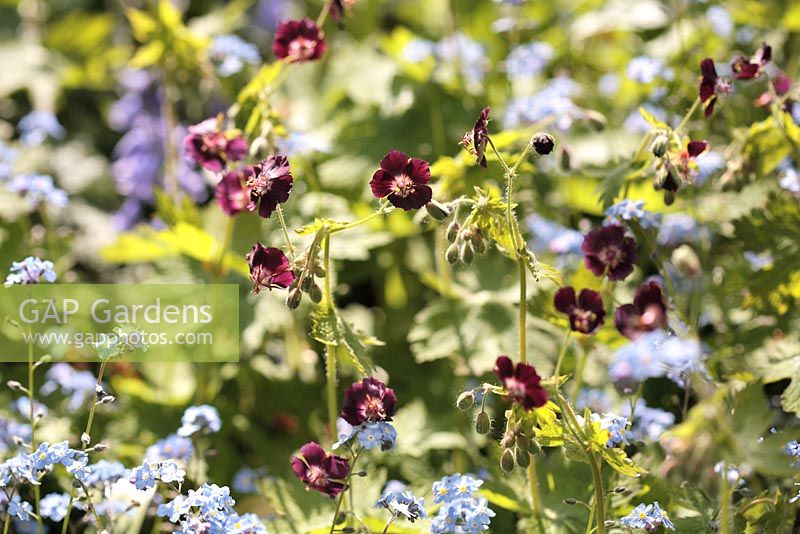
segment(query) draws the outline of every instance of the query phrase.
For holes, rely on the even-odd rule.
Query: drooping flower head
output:
[[[387,198],[396,207],[406,210],[421,208],[432,199],[432,191],[428,184],[431,175],[428,162],[417,158],[410,158],[405,154],[397,150],[392,150],[380,161],[380,167],[374,174],[370,184],[373,195],[377,198]]]
[[[51,283],[55,282],[57,276],[54,270],[54,264],[50,261],[46,260],[42,260],[36,257],[30,256],[19,262],[12,262],[12,266],[5,282],[5,286],[15,285],[38,284],[44,281]]]
[[[275,33],[272,49],[276,57],[291,63],[317,60],[321,58],[326,48],[324,33],[313,20],[305,18],[300,20],[289,20],[281,21]]]
[[[623,227],[614,224],[592,231],[585,235],[582,248],[584,254],[586,267],[597,276],[603,276],[607,274],[609,279],[613,281],[619,281],[623,280],[632,273],[634,264],[637,259],[637,246],[634,238],[626,234]]]
[[[395,413],[397,401],[394,391],[379,380],[373,377],[367,377],[358,382],[354,383],[346,390],[342,408],[341,417],[354,426],[367,422],[390,421]]]
[[[307,490],[313,489],[329,496],[334,497],[343,491],[346,487],[346,478],[350,470],[350,464],[346,458],[327,453],[317,442],[309,442],[301,447],[299,455],[291,457],[291,466],[296,476],[305,484]]]
[[[713,112],[717,97],[717,95],[730,93],[731,87],[730,81],[718,76],[713,59],[707,58],[700,63],[701,75],[701,79],[699,89],[699,96],[701,103],[705,105],[704,115],[707,119]]]
[[[264,289],[287,288],[291,285],[295,278],[288,259],[281,250],[273,247],[265,247],[258,241],[246,256],[253,284],[253,292],[257,293]]]
[[[187,155],[202,167],[213,172],[221,172],[228,161],[241,161],[247,153],[248,147],[247,141],[235,130],[222,131],[219,126],[219,121],[215,118],[210,118],[198,124],[188,127],[188,133],[184,139],[184,148]]]
[[[568,286],[559,289],[554,296],[554,305],[557,310],[569,316],[571,330],[586,334],[592,334],[602,325],[605,315],[605,311],[600,293],[589,289],[582,289],[577,298],[574,288]]]
[[[481,167],[486,168],[487,164],[485,153],[489,138],[488,135],[488,119],[490,111],[490,107],[485,107],[481,112],[472,130],[472,149],[470,152],[476,156],[476,161]]]
[[[757,78],[762,75],[763,67],[770,62],[772,55],[772,50],[770,45],[763,43],[753,56],[749,58],[745,56],[740,56],[733,61],[731,65],[735,79],[748,80]]]
[[[254,212],[257,208],[260,216],[264,218],[269,218],[278,205],[287,201],[293,185],[293,178],[291,174],[290,165],[286,156],[279,155],[268,157],[253,167],[253,172],[246,183],[250,189],[250,201],[246,209]]]
[[[704,141],[689,141],[685,149],[680,151],[677,156],[667,164],[668,171],[664,180],[661,186],[665,191],[675,192],[685,183],[693,183],[695,178],[698,174],[698,167],[695,161],[698,156],[708,149],[708,142]]]
[[[541,378],[537,373],[534,367],[524,363],[520,363],[515,366],[511,359],[506,356],[498,356],[494,369],[495,374],[506,390],[509,399],[520,404],[527,410],[543,406],[548,400],[547,390],[540,386]]]
[[[642,333],[666,327],[667,321],[667,309],[661,285],[655,281],[650,281],[643,284],[635,291],[633,303],[625,304],[618,307],[615,314],[615,324],[620,333],[632,340],[638,338]]]
[[[248,165],[239,168],[239,169],[225,173],[215,189],[215,195],[217,203],[227,215],[232,216],[244,211],[248,206],[250,202],[251,187],[247,184],[254,174],[254,168]]]

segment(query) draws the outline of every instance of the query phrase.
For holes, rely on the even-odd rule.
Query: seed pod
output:
[[[516,442],[517,446],[521,448],[528,449],[529,445],[529,441],[527,436],[523,433],[518,433],[516,437]]]
[[[491,430],[491,421],[490,417],[486,411],[480,411],[477,416],[475,427],[478,434],[484,435],[488,434]]]
[[[314,276],[318,278],[325,278],[326,276],[326,272],[324,268],[320,265],[316,265],[314,268]]]
[[[456,404],[457,408],[464,411],[468,410],[474,405],[475,401],[475,396],[472,390],[461,393],[457,399]]]
[[[459,248],[457,244],[453,242],[448,248],[445,253],[445,257],[448,263],[454,264],[458,261],[459,257]]]
[[[486,245],[485,240],[482,236],[480,229],[476,228],[471,237],[471,242],[473,246],[476,253],[481,254],[485,253],[486,249]]]
[[[515,467],[515,463],[514,454],[512,449],[506,448],[501,455],[500,466],[504,473],[509,473],[513,471]]]
[[[667,179],[668,171],[665,166],[660,166],[655,172],[653,179],[653,186],[656,191],[663,189],[665,183]]]
[[[675,193],[671,191],[665,191],[664,194],[664,201],[665,205],[669,206],[673,204],[675,200]]]
[[[447,207],[440,203],[435,200],[431,200],[427,205],[426,203],[426,209],[429,215],[434,219],[438,221],[442,221],[446,220],[450,213]]]
[[[528,450],[520,447],[516,447],[515,450],[516,463],[523,468],[527,468],[530,463],[530,456]]]
[[[654,139],[650,146],[650,150],[653,155],[660,158],[665,155],[668,147],[668,139],[666,135],[660,132]]]
[[[561,155],[560,162],[562,170],[567,171],[571,171],[571,158],[570,153],[565,147],[561,151]]]
[[[534,135],[531,139],[531,145],[538,155],[546,155],[551,153],[555,145],[555,141],[552,135],[541,132]]]
[[[300,287],[303,291],[310,291],[311,287],[315,284],[313,277],[314,276],[306,275],[307,276],[303,277],[301,282]]]
[[[309,296],[313,303],[320,303],[322,299],[322,292],[320,288],[317,284],[313,284],[309,292]]]
[[[529,452],[534,455],[538,456],[542,454],[542,449],[540,445],[536,439],[530,439],[529,441],[528,448]]]
[[[446,237],[448,241],[452,243],[457,239],[458,233],[460,229],[460,225],[457,221],[453,221],[448,227],[446,233]]]
[[[287,307],[291,310],[297,309],[301,303],[302,297],[302,292],[299,288],[295,288],[289,292],[287,297],[286,302]]]
[[[460,259],[465,265],[469,265],[473,262],[475,253],[471,242],[465,242],[462,246],[460,252]]]
[[[501,440],[500,444],[504,449],[509,448],[513,448],[516,443],[516,436],[511,432],[506,432]]]
[[[577,504],[577,500],[574,498],[567,498],[562,500],[562,503],[566,505],[573,505]]]

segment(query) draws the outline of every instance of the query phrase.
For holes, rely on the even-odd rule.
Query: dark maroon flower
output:
[[[395,413],[397,401],[394,391],[378,379],[371,377],[366,377],[359,382],[353,383],[345,392],[341,415],[349,424],[356,426],[365,422],[389,421]]]
[[[584,238],[582,248],[585,258],[585,264],[590,271],[597,276],[603,276],[607,274],[609,279],[615,281],[623,280],[633,271],[633,267],[637,257],[637,246],[634,238],[626,234],[622,226],[614,224],[589,232]]]
[[[726,94],[730,92],[731,86],[729,81],[719,77],[716,71],[713,59],[707,58],[701,62],[701,80],[699,90],[699,96],[701,103],[705,105],[704,115],[707,119],[713,112],[718,94]]]
[[[377,198],[387,197],[394,206],[407,210],[420,208],[430,202],[432,195],[432,189],[427,185],[430,179],[430,171],[428,162],[417,158],[410,158],[405,154],[397,150],[392,150],[380,161],[380,168],[374,174],[370,184],[373,195]]]
[[[247,209],[254,212],[257,208],[260,216],[268,219],[279,204],[287,201],[293,185],[293,178],[291,174],[289,162],[286,156],[279,155],[266,158],[260,163],[254,166],[254,173],[246,184],[251,188],[250,199]]]
[[[749,80],[757,78],[761,75],[763,67],[771,60],[772,50],[768,43],[763,43],[757,52],[750,58],[743,56],[736,58],[731,65],[735,79]]]
[[[476,161],[481,167],[486,168],[487,164],[485,153],[489,138],[488,133],[488,119],[490,112],[490,107],[485,107],[481,112],[476,122],[472,131],[472,136],[473,150],[476,157]]]
[[[554,296],[554,305],[557,310],[569,316],[571,330],[586,334],[592,334],[603,324],[605,312],[601,296],[598,292],[588,289],[582,289],[577,299],[574,288],[568,286],[559,289]]]
[[[210,118],[200,123],[188,127],[188,133],[184,139],[184,147],[187,154],[199,165],[213,172],[221,172],[228,161],[240,161],[246,156],[248,148],[247,141],[234,130],[224,132],[219,129],[219,124],[217,118]]]
[[[227,215],[232,216],[237,214],[245,210],[249,204],[251,187],[246,184],[254,173],[253,167],[248,165],[240,168],[234,171],[227,172],[216,186],[215,193],[217,203]]]
[[[306,18],[300,20],[289,20],[281,21],[275,33],[272,49],[278,59],[284,59],[288,62],[300,62],[317,60],[322,56],[326,48],[324,33],[313,20]]]
[[[258,293],[263,289],[279,288],[284,289],[290,286],[295,278],[290,266],[289,260],[281,250],[273,247],[265,247],[258,241],[246,256],[253,284],[253,292]]]
[[[333,498],[347,488],[346,482],[350,471],[350,464],[346,458],[331,454],[315,442],[310,442],[300,447],[299,455],[291,457],[291,465],[295,474],[306,486],[306,490],[313,489]]]
[[[515,366],[508,356],[499,356],[496,361],[494,372],[505,389],[509,399],[520,404],[527,410],[540,407],[547,403],[548,397],[547,391],[540,386],[541,378],[536,372],[535,368],[529,364],[520,363]]]
[[[792,90],[793,83],[791,78],[781,71],[779,72],[773,77],[771,82],[774,88],[776,97],[782,97]],[[773,99],[770,91],[765,91],[755,101],[755,105],[761,107],[772,103]],[[787,113],[791,113],[794,102],[790,99],[785,99],[782,107]]]
[[[657,281],[650,281],[643,284],[635,291],[633,304],[625,304],[618,307],[615,314],[615,324],[619,331],[626,337],[633,340],[639,337],[642,333],[665,327],[667,323],[667,310],[661,286]]]

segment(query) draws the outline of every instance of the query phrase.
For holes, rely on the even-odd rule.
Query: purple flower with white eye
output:
[[[48,138],[58,139],[62,139],[66,136],[66,131],[58,121],[54,113],[50,111],[42,110],[34,110],[21,118],[17,126],[20,133],[20,140],[24,145],[31,146],[38,146],[45,142]]]
[[[638,256],[638,249],[635,239],[626,233],[624,227],[617,225],[610,225],[590,232],[585,235],[582,247],[586,266],[595,276],[608,276],[609,280],[616,281],[623,280],[632,273]]]
[[[213,406],[207,405],[201,405],[197,406],[191,406],[187,408],[182,417],[181,422],[181,426],[176,433],[180,436],[188,437],[198,433],[215,433],[220,430],[222,423],[218,411]]]
[[[250,201],[247,207],[249,211],[257,211],[262,218],[269,218],[279,204],[285,203],[288,199],[293,187],[293,178],[287,157],[282,155],[268,157],[253,167],[254,171],[246,183],[250,190]]]
[[[237,130],[222,130],[216,118],[210,118],[188,128],[188,133],[185,137],[183,143],[186,154],[200,166],[213,172],[221,172],[229,161],[240,161],[246,156],[248,148],[247,142]]]

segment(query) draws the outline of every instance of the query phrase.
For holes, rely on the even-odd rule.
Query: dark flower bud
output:
[[[520,433],[516,435],[516,445],[521,448],[528,449],[529,445],[529,441],[527,436],[523,433]]]
[[[515,454],[516,462],[520,467],[525,468],[529,467],[530,461],[530,456],[527,448],[518,447],[515,448]]]
[[[312,301],[317,304],[321,302],[322,298],[322,292],[320,288],[317,284],[313,284],[309,292],[309,296]]]
[[[517,438],[515,434],[510,432],[506,432],[501,440],[500,444],[504,449],[513,448],[516,444],[516,440]]]
[[[326,272],[324,268],[320,265],[316,265],[314,268],[314,276],[318,278],[325,278],[326,276]]]
[[[626,488],[622,487],[617,487],[613,489],[614,493],[621,494],[626,492],[627,491]]]
[[[606,520],[604,524],[607,527],[611,527],[615,525],[617,521],[613,520]]]
[[[454,264],[458,261],[459,257],[459,248],[457,244],[453,243],[447,248],[445,255],[446,259],[450,264]]]
[[[314,280],[312,276],[307,276],[302,279],[300,286],[303,291],[310,291],[311,289],[315,284]]]
[[[653,179],[653,185],[655,190],[658,191],[664,188],[665,183],[666,183],[669,171],[664,166],[658,168],[655,172]]]
[[[475,229],[471,236],[470,240],[473,246],[476,253],[481,254],[486,253],[486,243],[479,229]]]
[[[446,233],[446,237],[449,242],[454,242],[457,238],[460,227],[459,223],[457,221],[453,221],[448,227]]]
[[[461,393],[457,399],[456,404],[457,408],[465,411],[470,409],[474,405],[475,401],[475,394],[471,391],[466,391]]]
[[[577,500],[574,498],[567,498],[562,500],[562,503],[566,505],[570,505],[571,506],[577,504]]]
[[[659,133],[655,138],[650,146],[650,150],[654,156],[659,157],[663,157],[666,153],[668,146],[668,138],[664,133]]]
[[[500,466],[504,473],[509,473],[513,471],[515,467],[515,461],[514,454],[512,449],[506,448],[501,455]]]
[[[531,439],[528,444],[528,449],[531,454],[538,456],[542,454],[542,450],[541,446],[536,439]]]
[[[571,170],[571,161],[570,152],[565,148],[561,150],[561,155],[560,162],[562,170],[567,171]]]
[[[531,140],[531,144],[538,155],[546,155],[551,153],[555,145],[555,140],[550,134],[544,133],[536,133]]]
[[[287,297],[286,303],[287,307],[291,310],[297,309],[301,303],[302,297],[302,291],[298,288],[293,289],[295,290],[290,291]]]
[[[671,191],[665,191],[664,194],[664,201],[665,205],[669,206],[673,204],[675,200],[675,193]]]
[[[488,434],[491,430],[491,421],[490,417],[486,411],[480,411],[477,416],[475,427],[477,433],[484,435]]]
[[[465,265],[469,265],[473,262],[475,253],[471,242],[464,242],[460,250],[460,259]]]
[[[434,219],[438,221],[444,221],[449,217],[450,213],[449,209],[445,206],[435,200],[432,200],[426,204],[426,209],[429,215]]]

